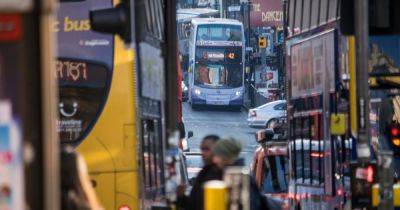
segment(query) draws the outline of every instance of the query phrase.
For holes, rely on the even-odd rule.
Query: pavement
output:
[[[241,142],[243,147],[241,155],[245,157],[245,161],[247,165],[251,162],[255,150],[258,145],[255,140],[254,134],[259,129],[251,128],[247,125],[247,111],[243,109],[239,111],[232,110],[227,107],[208,107],[196,110],[192,110],[189,104],[186,101],[183,105],[183,120],[185,124],[186,132],[193,130],[194,136],[188,140],[188,145],[191,151],[199,151],[199,146],[203,137],[210,134],[216,134],[222,138],[227,137],[233,137]]]

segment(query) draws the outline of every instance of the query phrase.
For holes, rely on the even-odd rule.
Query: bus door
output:
[[[53,50],[54,44],[51,30],[52,22],[52,14],[54,10],[54,1],[50,0],[41,1],[25,0],[6,0],[0,2],[0,209],[34,209],[55,210],[59,209],[59,172],[58,162],[59,158],[57,137],[55,127],[56,114],[55,110],[56,90],[55,82],[52,72],[54,54]]]

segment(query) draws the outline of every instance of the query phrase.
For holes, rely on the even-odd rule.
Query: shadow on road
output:
[[[227,112],[246,112],[246,110],[242,107],[223,106],[219,106],[205,105],[199,105],[195,107],[197,108],[192,108],[193,111],[211,111],[222,112],[220,111]]]

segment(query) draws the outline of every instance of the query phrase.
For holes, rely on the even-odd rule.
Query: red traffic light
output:
[[[396,136],[400,134],[398,133],[400,133],[398,128],[396,127],[392,127],[391,130],[391,134],[392,136]]]

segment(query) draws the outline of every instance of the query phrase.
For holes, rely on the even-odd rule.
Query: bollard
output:
[[[250,210],[250,171],[248,167],[232,166],[226,169],[224,176],[224,180],[227,185],[229,193],[228,204],[229,202],[229,210]]]
[[[226,184],[222,181],[214,180],[213,181],[209,181],[205,183],[204,188],[204,210],[227,210],[227,201],[228,193]]]

